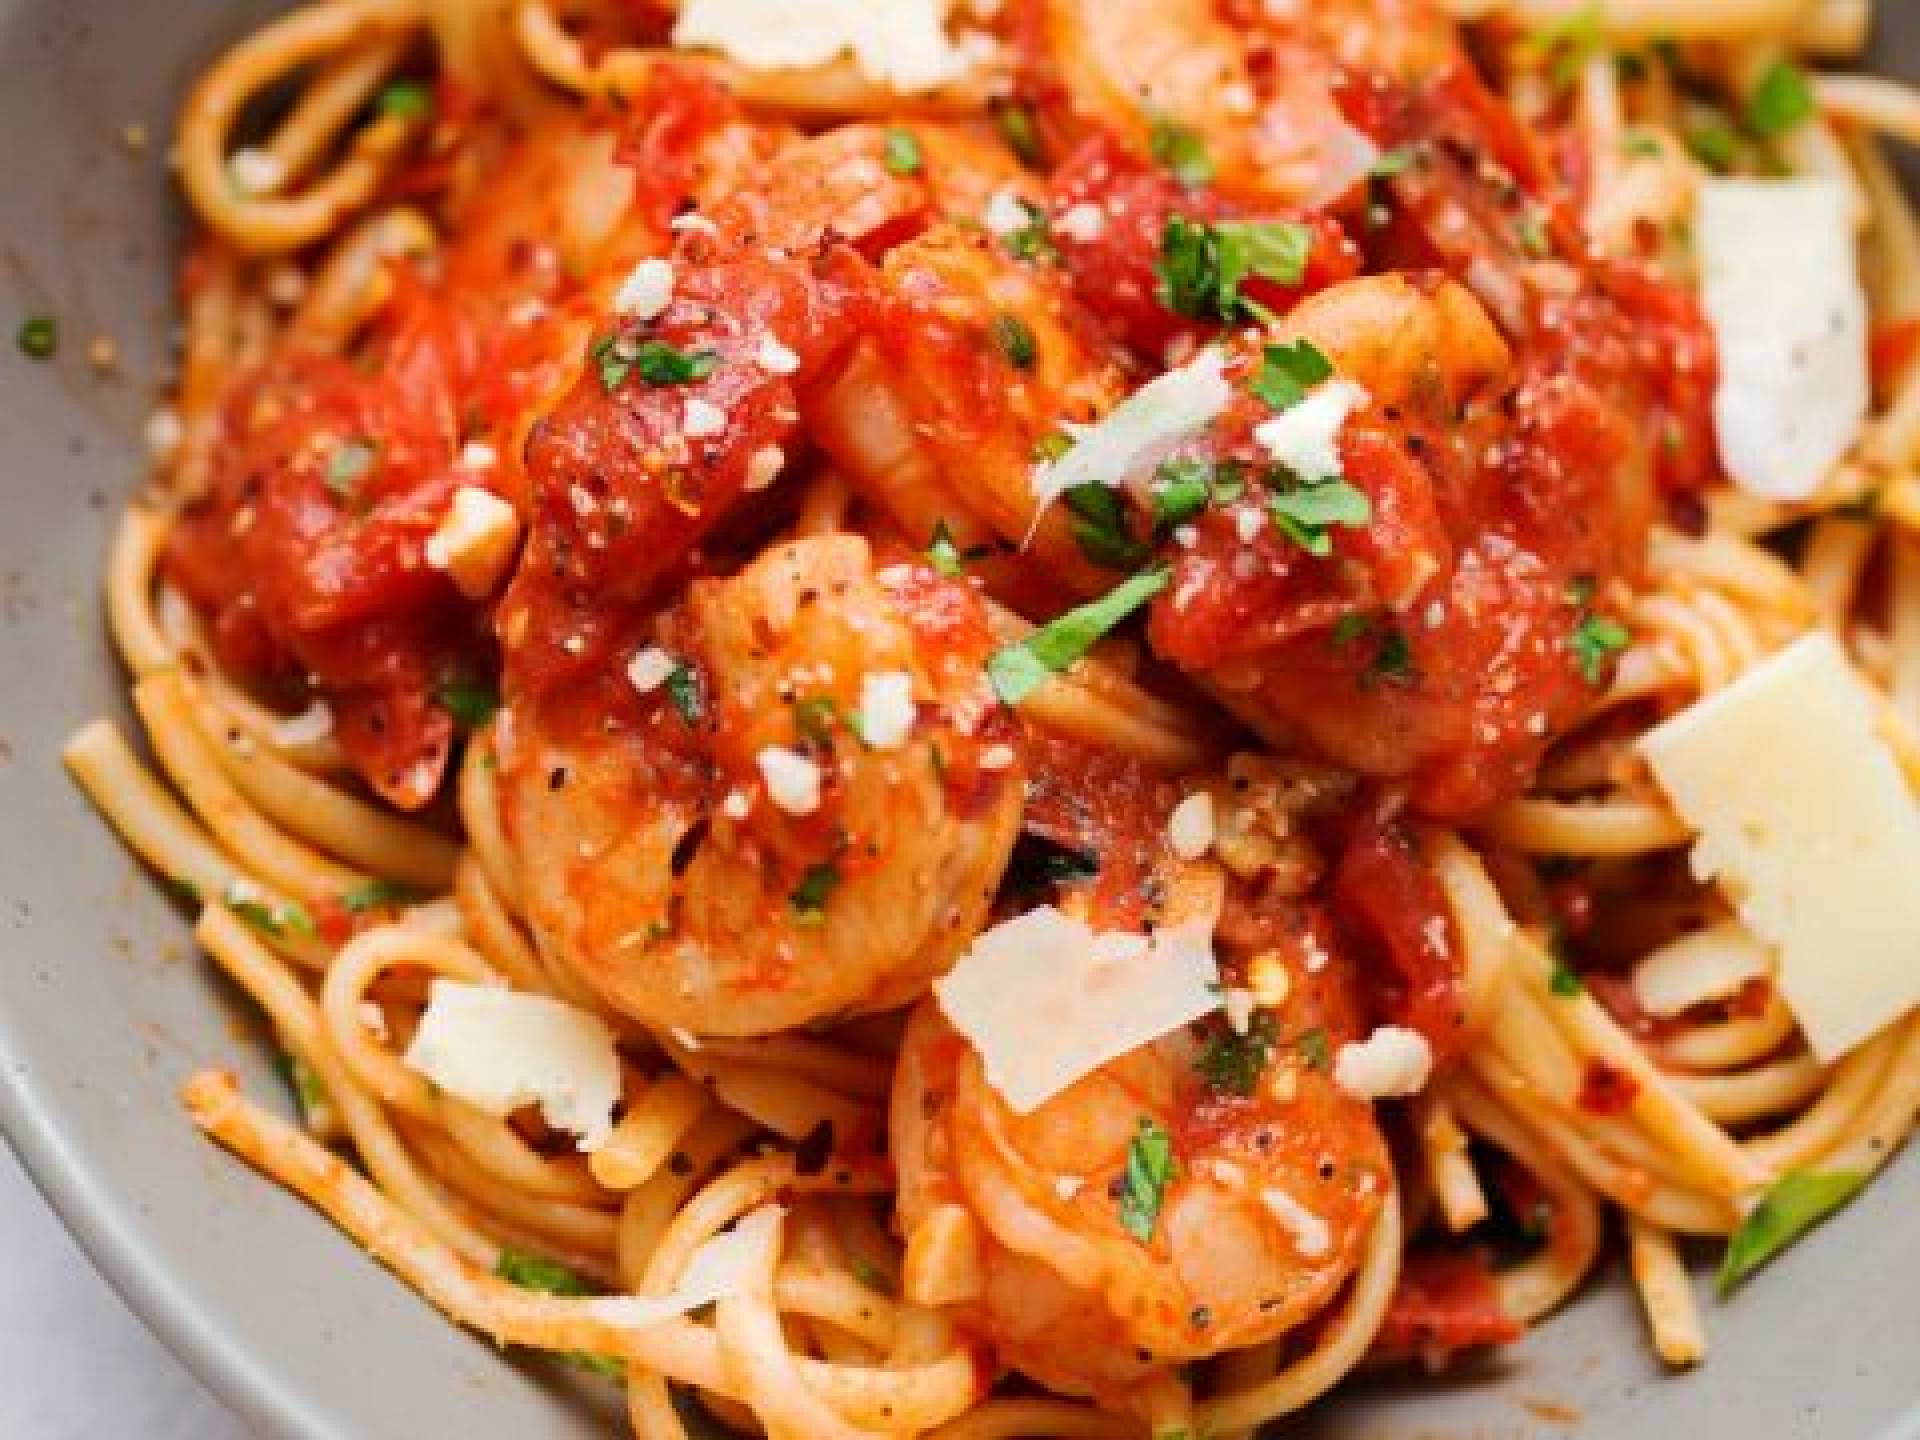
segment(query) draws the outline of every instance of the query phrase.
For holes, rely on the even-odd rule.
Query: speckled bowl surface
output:
[[[121,677],[102,630],[97,575],[118,504],[142,472],[141,424],[165,361],[178,214],[162,159],[175,105],[193,73],[270,6],[219,0],[142,4],[89,0],[0,0],[0,339],[33,312],[58,313],[65,342],[53,364],[28,364],[8,342],[0,359],[0,1118],[13,1145],[91,1256],[137,1311],[204,1380],[267,1435],[362,1440],[556,1440],[619,1432],[614,1392],[545,1365],[523,1362],[451,1327],[320,1218],[195,1135],[173,1098],[181,1077],[207,1060],[234,1065],[257,1095],[281,1095],[248,1007],[192,951],[182,919],[68,784],[56,758],[63,736],[94,714],[125,715]],[[1706,1302],[1714,1355],[1697,1374],[1667,1377],[1650,1357],[1630,1294],[1603,1283],[1509,1354],[1444,1379],[1359,1384],[1298,1428],[1318,1436],[1483,1437],[1573,1432],[1594,1436],[1920,1437],[1920,1149],[1913,1149],[1844,1218],[1798,1247],[1728,1306]],[[1880,67],[1920,76],[1920,2],[1881,0]],[[117,344],[117,374],[94,375],[85,342],[97,333]],[[155,138],[142,153],[124,143],[129,124]]]

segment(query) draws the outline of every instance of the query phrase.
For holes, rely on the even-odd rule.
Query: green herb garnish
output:
[[[1063,671],[1083,657],[1092,646],[1166,587],[1171,576],[1168,567],[1157,567],[1133,576],[1103,597],[1070,611],[1041,627],[1021,641],[998,650],[988,659],[987,674],[1003,703],[1014,706],[1046,682],[1051,675]]]
[[[52,315],[36,315],[24,319],[16,333],[16,345],[24,356],[37,362],[50,360],[58,350],[58,322]]]
[[[1125,503],[1117,491],[1096,481],[1068,488],[1062,497],[1073,518],[1071,531],[1082,552],[1094,563],[1110,569],[1131,570],[1146,558],[1148,548],[1132,536],[1128,525]]]
[[[805,871],[789,898],[790,905],[802,925],[814,926],[824,924],[826,905],[843,878],[836,863],[823,862],[811,866]]]
[[[329,459],[324,479],[327,490],[342,498],[349,498],[356,492],[359,483],[374,465],[378,453],[376,445],[366,439],[351,439],[338,444]]]
[[[1249,390],[1276,411],[1284,411],[1302,402],[1310,389],[1331,377],[1334,373],[1331,361],[1310,341],[1303,338],[1289,343],[1264,346],[1262,367],[1248,386]]]
[[[1290,541],[1311,555],[1324,558],[1332,553],[1331,527],[1365,528],[1373,517],[1369,497],[1343,478],[1337,478],[1277,491],[1269,495],[1268,510],[1275,525]]]
[[[424,899],[424,894],[414,887],[392,879],[376,878],[341,895],[341,904],[350,913],[359,914],[378,909],[414,904]]]
[[[1150,115],[1149,147],[1153,159],[1190,190],[1204,185],[1212,181],[1215,171],[1204,140],[1198,132],[1163,113],[1155,112]]]
[[[1037,354],[1037,344],[1031,328],[1020,317],[1008,312],[1001,312],[994,317],[992,328],[994,341],[1009,363],[1017,369],[1026,370],[1033,368]]]
[[[964,573],[963,555],[953,537],[946,521],[943,517],[937,521],[926,552],[928,562],[936,572],[949,578],[957,577]]]
[[[279,1051],[276,1057],[277,1066],[295,1101],[303,1122],[311,1127],[329,1103],[324,1085],[315,1071],[302,1057],[290,1051]]]
[[[1766,139],[1777,139],[1798,128],[1812,118],[1816,110],[1815,98],[1805,73],[1789,59],[1777,59],[1767,67],[1746,103],[1745,124],[1754,134]]]
[[[1622,623],[1607,616],[1589,613],[1579,619],[1572,633],[1570,644],[1576,667],[1588,684],[1597,686],[1603,682],[1607,663],[1612,656],[1626,649],[1631,642],[1631,633]]]
[[[494,686],[485,681],[468,679],[452,679],[442,683],[435,691],[436,702],[450,714],[461,731],[471,733],[481,730],[489,723],[501,706],[501,699]]]
[[[432,110],[432,95],[425,86],[413,81],[398,81],[387,86],[378,97],[377,108],[382,115],[409,119],[426,117]]]
[[[1230,323],[1248,316],[1266,323],[1274,318],[1265,307],[1241,294],[1245,281],[1255,277],[1283,285],[1296,285],[1303,278],[1314,238],[1311,229],[1294,221],[1198,223],[1177,215],[1170,217],[1162,233],[1161,251],[1155,265],[1157,299],[1174,313],[1198,319]]]
[[[1207,461],[1194,459],[1164,461],[1156,470],[1152,488],[1156,526],[1163,531],[1171,529],[1195,517],[1205,509],[1212,498],[1216,467]]]
[[[1868,1175],[1855,1171],[1815,1172],[1791,1171],[1777,1180],[1731,1235],[1717,1279],[1717,1292],[1723,1300],[1763,1266],[1812,1229],[1852,1200],[1866,1184]]]
[[[595,343],[591,351],[604,389],[611,394],[636,372],[648,386],[657,387],[695,383],[710,376],[718,366],[719,357],[712,351],[684,351],[669,343],[655,339],[637,341],[628,335],[610,335]]]
[[[831,696],[812,696],[794,703],[794,718],[797,732],[803,741],[822,746],[831,745],[833,726],[839,717],[837,704]]]
[[[1418,677],[1413,664],[1410,645],[1404,633],[1396,628],[1389,627],[1383,630],[1362,682],[1368,686],[1384,683],[1404,685],[1413,683]]]
[[[1329,1069],[1331,1061],[1331,1047],[1330,1038],[1325,1028],[1316,1026],[1302,1033],[1293,1043],[1308,1068],[1316,1072],[1324,1072]]]
[[[1143,1244],[1150,1242],[1162,1205],[1166,1187],[1178,1174],[1178,1166],[1173,1154],[1171,1137],[1166,1130],[1150,1117],[1142,1116],[1129,1145],[1126,1167],[1118,1197],[1118,1217],[1123,1227]]]
[[[693,727],[699,723],[704,713],[704,690],[697,671],[683,663],[677,665],[667,676],[664,686],[670,701],[686,726]]]
[[[886,132],[884,156],[885,167],[891,173],[897,175],[909,175],[918,173],[922,167],[923,160],[921,148],[916,136],[909,130],[895,126]]]
[[[1684,140],[1691,154],[1702,164],[1717,174],[1725,174],[1732,170],[1737,160],[1739,151],[1739,139],[1732,126],[1720,117],[1714,116],[1689,125],[1684,134]]]
[[[1269,1060],[1276,1033],[1271,1016],[1262,1013],[1251,1016],[1245,1034],[1226,1029],[1212,1036],[1195,1060],[1195,1068],[1214,1091],[1244,1096],[1252,1095]]]
[[[1033,114],[1025,105],[1015,101],[1003,100],[990,106],[992,118],[1002,139],[1027,168],[1040,168],[1044,157],[1038,128]]]

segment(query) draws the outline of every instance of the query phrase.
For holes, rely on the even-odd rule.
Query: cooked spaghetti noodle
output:
[[[1650,773],[1640,738],[1816,630],[1840,640],[1910,789],[1920,780],[1920,234],[1879,145],[1920,139],[1920,96],[1885,78],[1799,69],[1859,50],[1868,0],[1558,0],[820,5],[591,0],[313,0],[221,55],[187,100],[176,157],[199,230],[183,270],[184,345],[154,484],[128,509],[107,570],[107,606],[152,764],[104,719],[72,738],[67,764],[134,851],[196,909],[201,946],[267,1013],[301,1092],[295,1125],[208,1070],[185,1085],[194,1123],[330,1217],[456,1323],[623,1375],[636,1434],[684,1437],[689,1396],[723,1427],[773,1435],[1249,1435],[1375,1364],[1509,1342],[1580,1290],[1617,1211],[1654,1350],[1675,1367],[1707,1354],[1684,1250],[1732,1233],[1796,1178],[1857,1185],[1895,1153],[1920,1113],[1920,1017],[1903,1015],[1823,1065],[1738,902],[1688,868],[1695,829]],[[1852,206],[1874,342],[1872,412],[1806,499],[1771,499],[1730,481],[1714,436],[1715,343],[1699,304],[1691,216],[1714,174],[1819,177]],[[961,1001],[957,974],[1038,915],[1052,934],[1122,936],[1162,967],[1197,933],[1225,1006],[1112,1046],[1024,1103]],[[567,1121],[585,1083],[492,1100],[426,1063],[453,993],[524,997],[613,1053],[604,1124]]]

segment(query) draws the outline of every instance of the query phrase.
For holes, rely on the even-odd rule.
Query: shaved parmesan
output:
[[[1368,391],[1349,381],[1334,378],[1316,389],[1300,401],[1256,426],[1253,437],[1280,463],[1303,481],[1316,482],[1341,476],[1343,466],[1338,448],[1339,437],[1349,416],[1369,403]]]
[[[1046,905],[983,932],[935,991],[944,1014],[981,1055],[989,1082],[1016,1112],[1028,1113],[1096,1069],[1218,1008],[1218,980],[1209,922],[1189,922],[1148,935],[1093,931],[1079,919]]]
[[[1641,745],[1654,773],[1680,813],[1698,833],[1691,859],[1696,876],[1717,881],[1750,931],[1777,952],[1777,984],[1819,1061],[1827,1064],[1920,1005],[1920,808],[1876,725],[1873,700],[1831,634],[1812,633],[1648,733]]]
[[[427,1007],[404,1058],[407,1065],[442,1089],[489,1115],[503,1117],[522,1106],[536,1104],[548,1125],[578,1135],[580,1150],[598,1149],[612,1131],[614,1108],[620,1096],[620,1066],[612,1033],[599,1017],[545,996],[436,978],[432,983]]]
[[[1183,366],[1168,371],[1130,395],[1095,425],[1066,427],[1076,443],[1061,458],[1037,467],[1032,477],[1033,491],[1043,507],[1076,486],[1092,482],[1116,488],[1134,472],[1155,462],[1175,445],[1203,429],[1228,407],[1232,392],[1224,373],[1224,355],[1210,347]]]
[[[1632,972],[1633,991],[1640,1008],[1657,1017],[1676,1017],[1698,1006],[1734,998],[1749,982],[1769,976],[1772,966],[1767,949],[1737,927],[1721,926],[1691,934],[1648,955]]]
[[[614,297],[614,309],[620,314],[650,321],[662,314],[671,303],[676,280],[674,267],[670,262],[659,258],[648,258],[639,262],[621,284]]]
[[[484,487],[463,485],[454,492],[448,511],[424,544],[424,555],[429,567],[447,572],[463,595],[471,599],[485,598],[498,585],[512,561],[522,530],[513,506]]]
[[[767,746],[758,753],[757,762],[770,797],[780,809],[795,815],[811,814],[820,806],[822,774],[818,763],[802,753],[781,747]]]
[[[897,750],[903,746],[911,734],[918,709],[912,696],[912,678],[905,671],[870,673],[863,677],[860,706],[861,736],[866,744],[877,750]]]
[[[790,0],[683,0],[672,34],[673,43],[679,48],[716,50],[752,70],[806,69],[826,65],[848,54],[865,78],[903,94],[935,89],[959,79],[969,68],[969,49],[953,43],[945,32],[945,0],[812,0],[802,5]]]
[[[743,1216],[731,1230],[714,1236],[694,1250],[675,1285],[664,1296],[628,1295],[597,1297],[587,1303],[598,1320],[624,1328],[643,1328],[752,1290],[767,1273],[768,1252],[777,1242],[784,1210],[778,1205],[765,1205]]]
[[[1380,1026],[1363,1042],[1344,1044],[1335,1057],[1334,1077],[1337,1087],[1363,1101],[1414,1095],[1425,1087],[1432,1070],[1432,1053],[1428,1041],[1419,1032],[1401,1026]]]
[[[1808,497],[1854,443],[1868,411],[1870,396],[1866,303],[1859,276],[1849,197],[1839,183],[1808,178],[1781,181],[1709,180],[1699,188],[1695,228],[1703,304],[1717,343],[1720,370],[1714,413],[1722,461],[1738,486],[1765,499],[1796,500]]]

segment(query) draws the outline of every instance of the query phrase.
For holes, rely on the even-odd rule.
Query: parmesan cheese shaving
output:
[[[671,36],[679,48],[716,50],[752,70],[811,69],[847,56],[867,79],[905,95],[932,90],[960,79],[969,69],[969,49],[952,42],[945,30],[946,5],[940,0],[810,0],[805,5],[786,0],[683,0]]]
[[[1095,1069],[1218,1008],[1218,980],[1209,922],[1189,922],[1147,935],[1092,931],[1083,921],[1045,905],[983,932],[935,991],[944,1014],[980,1054],[990,1084],[1015,1111],[1027,1114]]]
[[[1170,448],[1208,426],[1231,402],[1231,389],[1224,373],[1224,355],[1216,348],[1207,348],[1185,365],[1172,369],[1140,388],[1094,425],[1066,427],[1076,443],[1061,458],[1037,467],[1032,477],[1033,492],[1043,508],[1075,486],[1091,483],[1117,487],[1133,473],[1159,460]]]
[[[761,1256],[777,1235],[785,1212],[779,1205],[765,1205],[743,1216],[730,1230],[714,1236],[694,1250],[675,1286],[661,1296],[627,1295],[598,1297],[588,1302],[597,1319],[622,1328],[643,1328],[751,1290],[760,1278]]]

